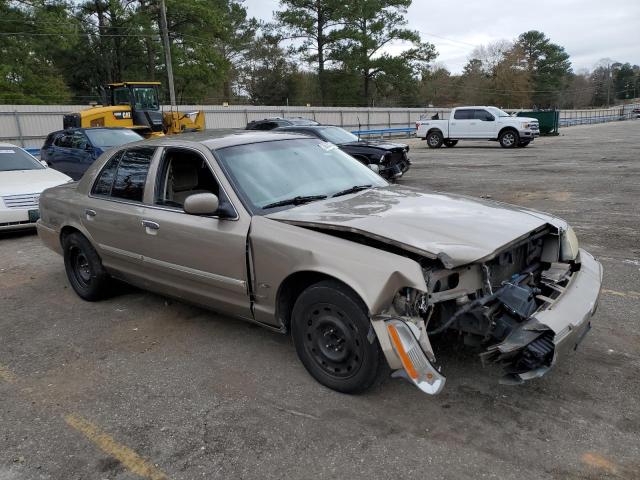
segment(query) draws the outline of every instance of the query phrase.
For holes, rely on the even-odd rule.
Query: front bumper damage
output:
[[[591,317],[596,313],[602,281],[603,271],[601,264],[591,255],[582,249],[579,252],[580,270],[574,273],[569,283],[556,299],[546,299],[546,305],[533,314],[529,319],[512,332],[501,342],[490,347],[481,356],[482,360],[509,364],[503,383],[519,383],[542,376],[570,352],[576,349],[591,327]],[[535,360],[539,361],[546,356],[542,365],[526,370],[527,363]]]
[[[555,287],[562,290],[554,299],[546,298],[544,304],[516,328],[501,342],[491,345],[481,355],[482,363],[499,363],[504,365],[506,374],[501,383],[516,384],[543,376],[566,355],[575,349],[590,329],[592,317],[596,311],[602,282],[603,271],[601,265],[592,255],[581,249],[575,262],[580,264],[579,270],[575,271],[566,287]],[[395,370],[394,375],[407,379],[425,393],[436,394],[442,391],[446,380],[441,369],[437,364],[423,323],[416,323],[398,316],[378,315],[371,320],[390,367]]]

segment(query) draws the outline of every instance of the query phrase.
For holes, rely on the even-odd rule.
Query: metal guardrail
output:
[[[379,135],[382,137],[387,134],[389,135],[393,135],[405,133],[409,136],[417,131],[415,127],[406,127],[404,128],[391,128],[379,129],[359,130],[351,131],[352,134],[360,136],[365,135]]]

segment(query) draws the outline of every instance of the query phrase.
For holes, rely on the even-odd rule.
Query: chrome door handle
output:
[[[142,220],[142,226],[148,229],[153,230],[159,230],[160,226],[158,223],[152,221],[146,220]]]
[[[85,213],[88,218],[91,217],[95,217],[96,215],[96,211],[91,209],[85,209]]]

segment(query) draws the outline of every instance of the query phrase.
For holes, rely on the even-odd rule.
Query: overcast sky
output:
[[[563,46],[570,55],[574,70],[591,69],[601,58],[610,58],[616,61],[640,64],[640,0],[538,0],[531,2],[509,2],[505,0],[414,0],[408,14],[409,28],[420,31],[423,39],[436,45],[439,55],[436,61],[445,64],[450,71],[459,74],[475,46],[502,39],[512,40],[525,31],[534,29],[543,31],[554,42]],[[278,9],[279,0],[244,0],[250,15],[269,22],[272,18],[272,12]],[[402,50],[403,45],[395,45],[390,48],[394,51]]]

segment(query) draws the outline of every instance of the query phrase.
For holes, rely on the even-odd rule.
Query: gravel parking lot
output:
[[[366,394],[347,397],[316,384],[297,359],[291,339],[263,329],[149,293],[126,287],[111,299],[97,303],[82,302],[67,285],[62,259],[42,246],[34,233],[3,235],[0,244],[0,479],[264,479],[287,478],[561,479],[640,478],[640,120],[563,129],[561,137],[541,138],[525,149],[505,150],[491,142],[462,142],[452,149],[428,150],[424,142],[411,140],[413,167],[399,183],[484,197],[550,212],[570,220],[583,244],[605,267],[604,287],[593,329],[576,352],[545,378],[517,387],[499,386],[497,369],[483,369],[475,353],[456,345],[437,349],[449,382],[441,395],[431,398],[401,380],[386,379]]]

